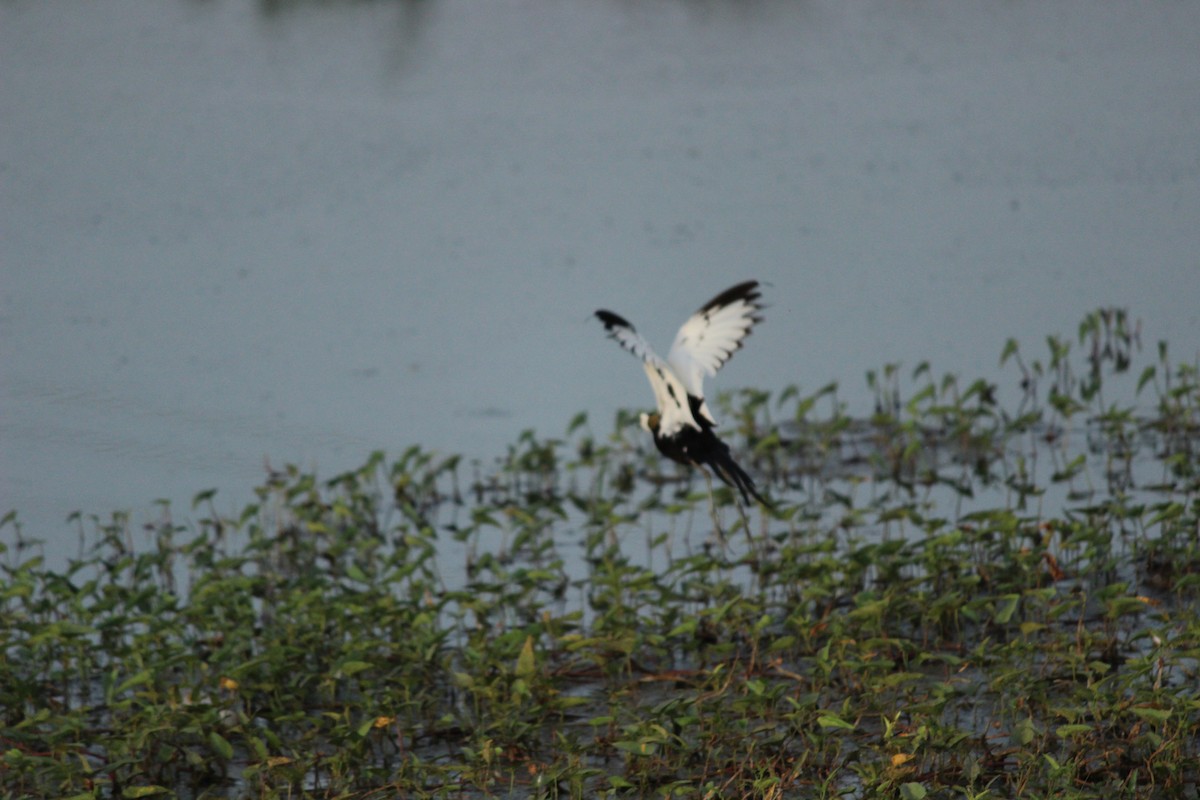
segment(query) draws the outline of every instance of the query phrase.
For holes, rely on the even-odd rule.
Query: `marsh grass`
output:
[[[1020,398],[1006,412],[993,385],[889,365],[867,374],[874,413],[850,418],[835,387],[747,393],[721,399],[726,432],[777,504],[742,516],[724,487],[715,493],[726,542],[713,534],[703,482],[662,463],[622,412],[612,432],[598,436],[581,414],[558,440],[524,432],[492,469],[412,448],[392,462],[377,452],[360,469],[325,480],[291,467],[273,472],[238,519],[217,515],[211,491],[198,494],[186,526],[163,506],[159,522],[136,531],[125,514],[79,519],[85,554],[63,571],[49,571],[14,513],[7,516],[0,593],[0,788],[12,797],[963,797],[1194,797],[1200,780],[1200,500],[1200,385],[1195,364],[1171,364],[1165,344],[1133,380],[1139,333],[1119,310],[1088,315],[1073,338],[1048,337],[1048,357],[1034,360],[1010,341],[1001,358],[1019,371]]]

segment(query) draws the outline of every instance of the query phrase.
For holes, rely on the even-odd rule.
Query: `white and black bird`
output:
[[[751,477],[734,461],[729,448],[714,432],[716,423],[704,398],[703,379],[714,374],[740,348],[756,323],[762,321],[758,281],[745,281],[717,295],[689,318],[679,330],[665,360],[658,356],[629,322],[615,313],[605,310],[595,311],[612,339],[642,360],[656,399],[657,413],[639,415],[642,427],[653,435],[654,442],[661,453],[679,463],[710,468],[726,484],[739,490],[748,505],[752,496],[765,505],[770,505],[758,492]]]

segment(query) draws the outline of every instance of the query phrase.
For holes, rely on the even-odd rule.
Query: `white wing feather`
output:
[[[706,376],[712,376],[741,346],[755,324],[762,320],[758,313],[762,309],[757,281],[749,281],[731,288],[717,296],[689,318],[679,330],[666,360],[682,382],[687,392],[701,400],[700,414],[715,424],[704,398],[703,381]]]
[[[660,416],[660,433],[670,436],[688,425],[699,430],[701,426],[692,412],[688,395],[699,400],[699,413],[709,423],[716,424],[704,399],[703,378],[714,374],[741,346],[755,324],[760,321],[761,304],[757,281],[748,281],[730,288],[712,299],[681,326],[665,361],[656,354],[645,339],[622,317],[605,310],[596,312],[612,338],[642,361],[653,391]]]
[[[667,363],[656,357],[654,361],[648,360],[644,362],[644,367],[656,398],[656,404],[660,414],[659,431],[661,435],[672,436],[688,425],[700,431],[700,426],[692,415],[685,387]]]
[[[687,396],[687,389],[670,365],[656,354],[645,339],[625,320],[609,311],[598,311],[597,316],[603,321],[610,336],[624,348],[642,360],[648,378],[655,396],[656,404],[660,417],[660,432],[665,435],[673,435],[685,426],[701,429],[692,414]]]

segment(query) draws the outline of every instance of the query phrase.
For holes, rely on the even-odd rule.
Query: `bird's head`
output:
[[[652,434],[656,434],[659,429],[661,418],[660,414],[656,413],[642,413],[639,417],[640,424],[643,429]]]

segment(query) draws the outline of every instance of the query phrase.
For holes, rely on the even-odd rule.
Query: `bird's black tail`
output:
[[[751,504],[750,496],[768,508],[772,508],[771,504],[758,492],[752,478],[734,460],[726,445],[713,453],[710,464],[719,479],[728,485],[739,490],[747,507]]]

